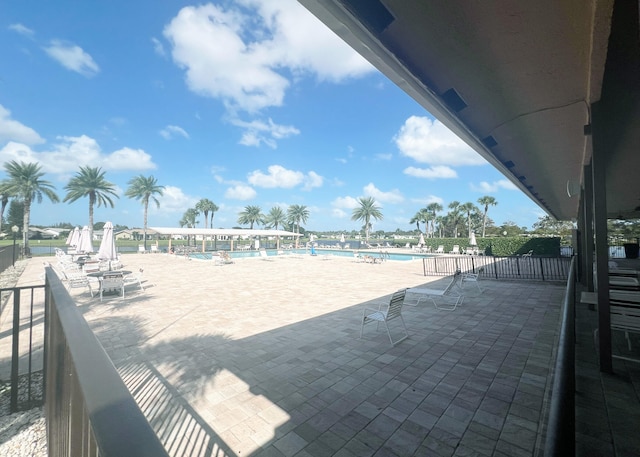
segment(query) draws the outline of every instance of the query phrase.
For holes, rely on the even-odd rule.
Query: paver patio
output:
[[[454,312],[440,311],[422,300],[419,306],[405,306],[403,312],[411,337],[392,348],[383,328],[367,327],[363,339],[358,339],[363,308],[386,301],[395,289],[429,283],[429,288],[444,287],[445,278],[424,278],[420,261],[363,264],[344,258],[280,258],[270,261],[247,259],[223,266],[166,255],[135,254],[124,257],[127,269],[143,269],[144,293],[128,287],[126,299],[102,302],[76,289],[72,295],[172,455],[249,455],[256,456],[479,455],[530,456],[540,449],[543,415],[550,388],[553,354],[565,284],[545,282],[483,281],[484,294],[472,286],[465,289],[465,301]],[[23,274],[23,284],[41,273],[39,262]],[[406,305],[415,304],[420,296],[409,293]]]

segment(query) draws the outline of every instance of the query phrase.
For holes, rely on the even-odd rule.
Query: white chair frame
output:
[[[379,309],[367,308],[363,309],[363,315],[361,325],[360,339],[362,338],[365,324],[375,322],[378,328],[380,323],[384,323],[388,336],[392,346],[397,344],[409,337],[407,328],[401,313],[404,302],[407,289],[403,289],[395,292],[392,296],[386,310],[381,309],[384,304],[380,305]],[[388,323],[394,319],[399,319],[404,329],[404,336],[394,342],[389,327]]]

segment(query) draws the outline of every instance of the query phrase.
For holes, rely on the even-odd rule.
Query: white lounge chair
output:
[[[380,305],[379,309],[367,308],[364,309],[362,318],[360,338],[362,338],[365,324],[375,322],[378,328],[380,323],[385,323],[384,324],[392,346],[408,338],[408,330],[401,314],[407,289],[403,289],[393,293],[386,310],[381,309],[384,304]],[[389,327],[389,322],[396,319],[399,319],[404,329],[404,336],[394,342]]]
[[[440,254],[444,254],[444,247],[443,245],[439,245],[435,252],[433,253]]]
[[[450,282],[445,289],[435,289],[418,287],[416,288],[408,288],[407,293],[421,294],[415,306],[417,306],[423,299],[431,301],[436,309],[441,310],[453,311],[457,306],[461,304],[464,299],[463,294],[454,293],[453,289],[461,273],[457,271],[451,278]]]
[[[273,259],[269,257],[265,249],[260,249],[259,251],[259,255],[262,260],[271,261],[273,261]]]
[[[454,245],[452,249],[449,253],[452,254],[460,254],[460,249],[459,245]]]
[[[66,269],[62,271],[62,273],[66,282],[66,286],[69,291],[74,288],[88,288],[90,293],[91,297],[93,297],[93,290],[91,286],[91,282],[88,278],[83,272],[78,269],[75,270],[71,269]]]
[[[143,271],[142,267],[139,271],[140,275],[137,275],[133,273],[130,273],[126,275],[125,274],[123,278],[124,286],[125,286],[133,284],[133,285],[137,285],[141,291],[144,291],[144,286],[143,288],[141,276],[143,272]]]

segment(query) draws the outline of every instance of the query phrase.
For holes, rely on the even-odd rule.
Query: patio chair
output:
[[[460,254],[460,249],[459,245],[454,245],[449,253],[452,254]]]
[[[124,278],[122,273],[113,272],[109,273],[105,272],[100,281],[100,301],[103,301],[104,292],[115,291],[120,291],[119,295],[124,299],[125,290],[124,289]]]
[[[481,294],[483,290],[479,283],[479,279],[480,275],[484,270],[484,268],[479,268],[477,273],[462,273],[460,276],[460,288],[464,288],[464,282],[474,283],[478,289]]]
[[[138,253],[143,253],[143,254],[147,252],[144,246],[145,245],[139,245],[138,248]]]
[[[444,247],[443,245],[439,245],[435,252],[433,253],[440,254],[444,254]]]
[[[389,338],[392,345],[395,345],[409,337],[407,328],[401,313],[404,302],[407,289],[403,289],[395,292],[392,296],[386,310],[381,309],[384,304],[381,304],[378,310],[371,308],[365,308],[363,311],[360,338],[362,338],[365,324],[375,322],[378,328],[380,323],[384,323]],[[404,336],[394,342],[389,327],[389,322],[396,319],[399,319],[404,329]]]
[[[526,253],[522,254],[521,258],[522,257],[531,257],[533,254],[533,250],[531,250]]]
[[[151,245],[150,250],[151,253],[159,253],[160,251],[157,245]]]

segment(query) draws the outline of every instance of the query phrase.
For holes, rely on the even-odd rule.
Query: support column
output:
[[[592,107],[593,145],[591,168],[593,180],[593,215],[595,239],[596,275],[598,306],[599,351],[600,371],[608,373],[613,373],[612,360],[612,347],[610,321],[610,307],[609,294],[607,216],[606,189],[606,149],[607,145],[604,120],[601,113],[599,103],[594,103]]]
[[[585,275],[585,279],[584,283],[588,291],[592,292],[595,290],[593,277],[594,273],[594,217],[593,213],[594,207],[593,182],[592,164],[584,165],[584,201],[583,206],[584,230],[583,243],[584,253],[583,266]]]

